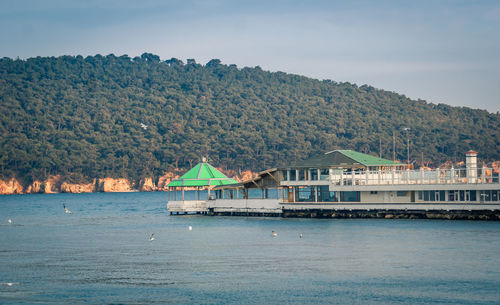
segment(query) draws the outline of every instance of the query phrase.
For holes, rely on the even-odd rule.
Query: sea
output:
[[[220,217],[197,215],[170,216],[166,208],[168,197],[166,192],[137,193],[123,193],[8,195],[0,196],[0,304],[500,304],[500,222],[392,219],[298,219],[254,217]],[[73,213],[66,214],[63,204]]]

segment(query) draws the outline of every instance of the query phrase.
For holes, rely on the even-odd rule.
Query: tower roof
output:
[[[217,186],[221,185],[234,184],[238,182],[231,178],[229,178],[208,163],[204,162],[199,163],[179,178],[174,180],[168,184],[168,187],[181,187],[204,186]]]

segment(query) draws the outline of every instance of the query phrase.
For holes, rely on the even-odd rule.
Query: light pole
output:
[[[412,130],[408,127],[403,128],[404,131],[406,131],[407,137],[407,164],[409,169],[409,165],[410,163],[409,161],[410,157],[410,153],[409,138],[409,131]]]

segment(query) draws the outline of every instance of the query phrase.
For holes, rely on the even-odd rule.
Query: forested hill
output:
[[[158,56],[146,53],[139,57],[117,56],[83,56],[41,57],[19,60],[4,58],[0,60],[0,172],[2,176],[35,179],[55,174],[69,175],[77,180],[98,177],[120,177],[136,179],[146,176],[156,176],[174,168],[188,168],[200,160],[200,156],[208,156],[214,165],[228,168],[261,170],[300,160],[321,152],[337,149],[350,149],[378,155],[381,142],[383,156],[392,160],[393,132],[397,143],[397,159],[406,160],[406,135],[402,128],[410,126],[411,156],[413,161],[430,160],[437,165],[445,160],[463,161],[465,152],[471,149],[479,151],[481,160],[500,159],[500,116],[486,111],[432,104],[409,99],[402,95],[365,86],[319,80],[280,72],[272,73],[258,68],[240,68],[213,60],[202,66],[191,59],[185,63],[176,59],[161,61]]]

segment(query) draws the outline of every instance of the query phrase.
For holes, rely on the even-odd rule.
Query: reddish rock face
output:
[[[34,180],[32,184],[28,186],[25,193],[38,193],[42,192],[42,182]]]
[[[63,193],[87,193],[94,192],[96,188],[96,179],[94,179],[93,182],[86,184],[74,184],[66,182],[61,183],[60,192]]]
[[[59,175],[55,175],[57,176],[49,176],[48,178],[44,183],[44,193],[49,194],[54,193],[58,193],[60,192],[61,180],[61,176]]]
[[[158,190],[157,185],[156,187],[152,179],[152,178],[147,177],[149,178],[142,178],[139,184],[140,185],[139,189],[141,192],[145,192],[154,191]]]
[[[129,180],[124,178],[102,178],[98,180],[97,186],[97,191],[104,192],[129,192],[133,190],[131,184]]]
[[[0,180],[0,194],[4,195],[5,194],[23,194],[23,186],[14,178],[13,178],[8,181],[4,181]]]

